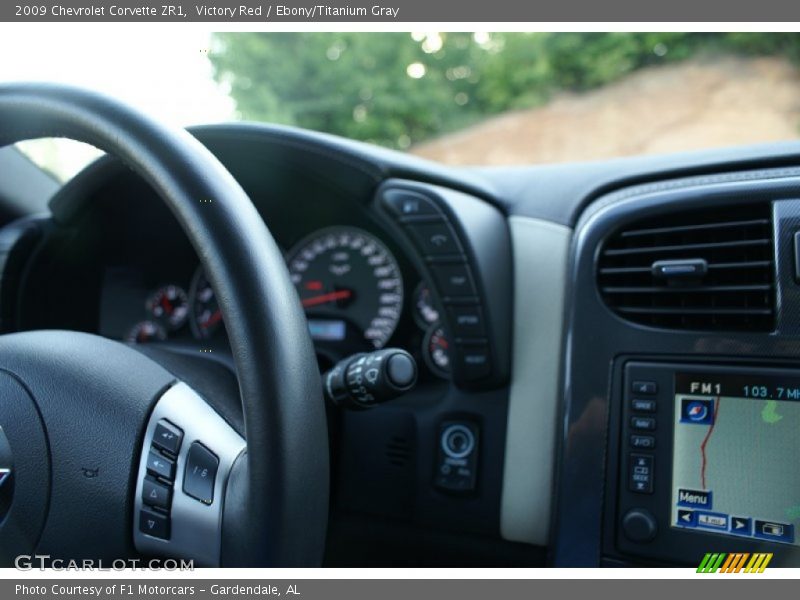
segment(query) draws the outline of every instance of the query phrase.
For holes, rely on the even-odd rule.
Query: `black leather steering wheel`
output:
[[[37,553],[66,558],[121,558],[143,554],[194,557],[202,564],[229,566],[316,566],[321,560],[327,523],[329,479],[327,429],[319,375],[305,317],[277,245],[245,192],[212,154],[185,131],[168,128],[107,97],[70,87],[41,84],[0,85],[0,146],[36,137],[66,137],[93,145],[119,158],[148,182],[170,208],[193,245],[219,300],[235,361],[244,417],[244,441],[189,387],[151,359],[125,345],[89,334],[66,331],[24,332],[0,336],[0,471],[10,472],[0,487],[0,560],[7,565],[16,555]],[[151,507],[144,495],[153,491],[151,484],[159,486]]]

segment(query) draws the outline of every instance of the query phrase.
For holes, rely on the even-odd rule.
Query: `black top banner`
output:
[[[216,2],[169,3],[164,0],[44,0],[37,1],[20,0],[0,3],[0,21],[9,22],[232,22],[256,23],[349,22],[445,22],[456,23],[479,22],[703,22],[785,22],[800,21],[800,4],[786,0],[763,0],[757,3],[733,0],[724,3],[714,0],[674,0],[670,2],[631,0],[563,0],[556,2],[543,1],[497,0],[490,2],[471,0],[429,2],[422,0],[381,0],[326,3],[288,1],[284,3],[259,0]]]

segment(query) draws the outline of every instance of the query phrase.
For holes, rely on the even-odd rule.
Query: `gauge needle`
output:
[[[349,298],[353,295],[350,290],[340,290],[338,291],[332,292],[303,299],[302,302],[303,307],[308,307]]]
[[[200,324],[204,327],[208,328],[212,326],[222,319],[222,315],[221,310],[218,309]]]

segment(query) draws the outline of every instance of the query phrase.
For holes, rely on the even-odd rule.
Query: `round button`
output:
[[[389,358],[387,366],[387,374],[391,383],[398,388],[405,388],[413,385],[416,379],[416,366],[412,358],[406,354],[398,352]]]
[[[451,458],[457,459],[464,458],[470,454],[473,450],[475,445],[475,439],[473,433],[467,426],[457,424],[447,427],[443,433],[441,442],[443,451]]]
[[[655,538],[657,531],[657,523],[655,517],[648,511],[644,509],[631,509],[625,515],[622,520],[622,525],[623,531],[626,537],[633,542],[642,543],[651,541]]]

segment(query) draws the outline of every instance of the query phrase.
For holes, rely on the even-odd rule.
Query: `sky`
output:
[[[117,97],[155,118],[178,126],[225,121],[235,117],[235,106],[225,91],[212,79],[212,68],[207,56],[211,35],[209,31],[194,27],[144,27],[128,28],[99,26],[92,28],[91,35],[81,35],[81,30],[67,27],[55,28],[4,27],[0,39],[0,82],[27,81],[44,81],[70,84],[88,88]],[[69,177],[95,156],[97,152],[67,141],[44,140],[22,145],[23,150],[41,164],[45,164],[63,178]]]
[[[27,28],[4,28],[0,40],[0,82],[42,80],[83,86],[118,97],[153,116],[177,125],[184,125],[225,120],[232,116],[234,105],[227,95],[212,79],[212,68],[207,56],[211,33],[194,27],[150,28],[144,26],[137,28],[95,27],[90,35],[78,35],[70,28],[47,28],[44,34]]]

